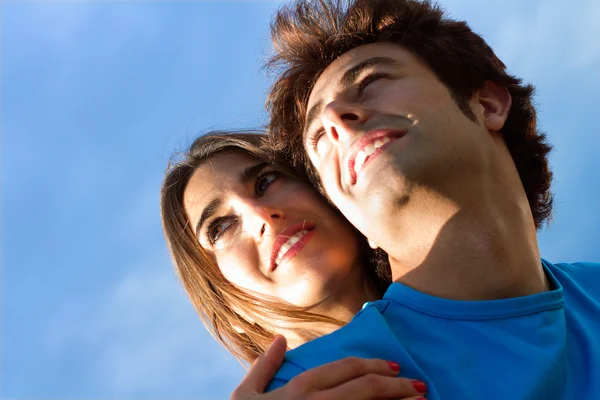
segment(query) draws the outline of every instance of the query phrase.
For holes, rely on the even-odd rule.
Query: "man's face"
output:
[[[476,145],[483,140],[481,124],[471,120],[461,111],[448,90],[422,61],[402,47],[389,43],[378,43],[357,47],[338,58],[319,77],[309,98],[304,135],[304,145],[311,161],[317,170],[329,197],[354,225],[377,244],[389,243],[388,221],[407,203],[421,200],[419,196],[424,192],[451,197],[456,177],[477,166],[481,159],[484,147]]]

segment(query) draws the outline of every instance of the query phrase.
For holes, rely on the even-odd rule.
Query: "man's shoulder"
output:
[[[557,271],[574,279],[581,280],[589,279],[596,280],[600,280],[600,262],[578,262],[568,263],[564,262],[556,263],[551,263],[547,260],[543,260],[544,264],[553,272]]]
[[[553,263],[543,260],[544,264],[552,273],[562,286],[566,297],[571,296],[576,293],[594,298],[600,299],[600,263],[596,262]]]

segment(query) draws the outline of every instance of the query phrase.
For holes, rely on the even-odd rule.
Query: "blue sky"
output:
[[[2,210],[1,351],[1,399],[95,399],[154,398],[209,399],[227,398],[244,373],[243,368],[207,334],[176,280],[160,228],[158,191],[167,161],[174,150],[183,148],[198,133],[217,128],[256,127],[266,121],[263,105],[270,78],[260,69],[268,50],[268,23],[279,2],[5,2],[1,3]],[[512,72],[536,84],[540,124],[556,147],[551,159],[555,175],[556,215],[551,225],[540,233],[542,256],[554,261],[600,260],[600,190],[597,123],[600,85],[600,5],[596,0],[485,1],[443,1],[454,17],[466,19],[477,32],[483,34]]]

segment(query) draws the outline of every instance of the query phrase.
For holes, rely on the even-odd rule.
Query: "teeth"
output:
[[[305,230],[302,231],[298,232],[290,237],[287,242],[282,245],[279,251],[278,255],[276,259],[276,264],[279,264],[281,260],[287,251],[295,244],[306,234],[309,232]]]
[[[354,169],[357,174],[362,167],[367,158],[375,152],[375,150],[379,148],[387,143],[391,140],[389,137],[384,137],[374,141],[373,143],[366,146],[361,150],[357,154],[354,165]]]
[[[300,240],[301,236],[296,234],[297,235],[292,236],[289,241],[288,243],[292,246]]]
[[[288,240],[280,249],[280,253],[284,254],[288,251],[291,246],[291,245]]]
[[[374,142],[374,147],[377,148],[378,148],[389,142],[391,139],[388,137],[384,137],[380,139],[379,139]]]
[[[359,151],[355,159],[355,163],[354,166],[355,172],[358,173],[367,157],[366,153],[365,152],[361,150],[362,151]]]

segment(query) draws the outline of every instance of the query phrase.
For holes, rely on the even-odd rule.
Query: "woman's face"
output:
[[[239,287],[255,293],[274,297],[296,306],[310,306],[322,300],[334,298],[344,290],[344,280],[359,267],[357,238],[349,223],[336,214],[312,187],[282,174],[262,161],[246,154],[231,151],[218,154],[208,159],[196,169],[184,193],[184,207],[201,246],[212,253],[220,270],[226,279]]]

